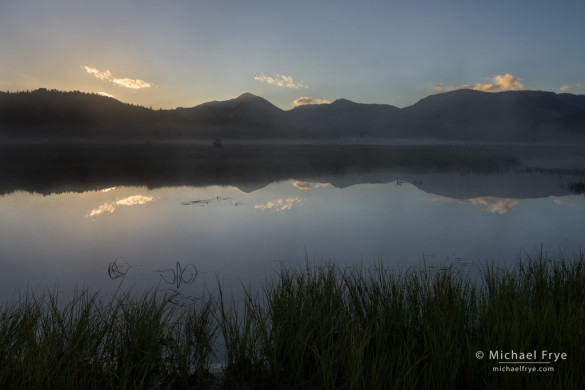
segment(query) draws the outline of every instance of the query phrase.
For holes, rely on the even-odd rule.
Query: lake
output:
[[[242,285],[253,288],[283,266],[319,265],[332,262],[342,267],[368,267],[381,264],[398,269],[424,264],[434,268],[453,264],[473,271],[488,261],[511,266],[517,255],[532,254],[539,250],[572,253],[583,249],[585,225],[585,155],[581,147],[440,145],[428,146],[397,145],[375,146],[227,146],[223,147],[162,145],[91,146],[67,145],[3,145],[0,206],[0,259],[3,271],[0,275],[0,297],[7,299],[30,290],[41,292],[55,289],[68,296],[77,286],[109,292],[119,287],[138,290],[156,286],[194,297],[216,288],[218,280],[227,289],[241,290]]]

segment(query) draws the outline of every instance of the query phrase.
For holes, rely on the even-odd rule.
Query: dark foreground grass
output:
[[[513,268],[503,269],[490,265],[484,266],[480,280],[473,280],[459,268],[432,269],[421,267],[395,273],[382,266],[369,270],[340,269],[332,265],[319,268],[283,269],[258,292],[246,292],[244,302],[223,295],[177,304],[177,298],[150,292],[140,296],[126,294],[103,301],[97,296],[81,290],[69,303],[62,304],[53,293],[40,298],[30,295],[2,307],[0,327],[0,388],[96,388],[338,388],[342,389],[509,388],[547,388],[582,389],[585,385],[585,262],[583,253],[570,257],[540,253],[535,256],[519,259]],[[226,368],[219,377],[208,373],[214,344],[222,339],[227,355]],[[567,354],[555,362],[544,351]],[[521,361],[525,364],[498,364]]]

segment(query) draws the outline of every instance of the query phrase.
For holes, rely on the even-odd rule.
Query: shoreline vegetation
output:
[[[541,252],[518,258],[514,267],[503,269],[493,264],[484,264],[478,277],[471,277],[464,269],[452,266],[437,269],[421,266],[395,272],[381,266],[369,269],[342,269],[332,264],[319,267],[284,268],[267,280],[260,291],[244,291],[242,300],[220,293],[197,300],[177,294],[170,295],[154,290],[141,294],[119,291],[110,298],[85,290],[78,291],[70,301],[63,302],[56,293],[28,294],[0,305],[0,388],[174,389],[225,388],[423,389],[430,388],[557,388],[576,389],[585,387],[585,289],[585,256],[583,252],[570,255]],[[508,351],[515,360],[525,359],[525,366],[551,369],[555,372],[496,372],[494,368],[518,366],[498,363]],[[215,343],[225,343],[226,361],[221,373],[213,375],[209,370]],[[564,354],[565,358],[540,365],[542,351]]]

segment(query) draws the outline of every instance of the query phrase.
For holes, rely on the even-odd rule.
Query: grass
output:
[[[473,279],[460,268],[431,269],[421,266],[395,273],[382,266],[370,269],[341,269],[333,265],[281,270],[258,291],[244,291],[244,300],[225,296],[221,289],[217,296],[196,301],[182,300],[153,291],[141,295],[121,294],[104,301],[96,294],[79,290],[71,300],[63,304],[56,294],[48,293],[39,298],[31,294],[1,306],[0,337],[0,388],[118,389],[233,388],[419,389],[436,388],[552,388],[579,389],[585,386],[585,261],[582,253],[570,257],[541,253],[517,259],[515,266],[503,269],[489,264],[483,266],[480,279]],[[543,351],[567,353],[567,358],[547,365],[555,372],[494,372],[502,359],[489,358],[490,351],[512,352],[537,352],[539,362]],[[216,378],[207,371],[217,342],[225,343],[226,369]],[[475,358],[478,351],[486,353],[483,359]]]

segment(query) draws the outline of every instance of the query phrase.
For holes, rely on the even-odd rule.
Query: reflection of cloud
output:
[[[558,198],[554,198],[553,201],[553,203],[561,205],[564,204],[572,206],[576,205],[576,202],[574,201],[566,201],[562,199]]]
[[[98,70],[98,69],[87,66],[82,66],[86,71],[88,73],[101,80],[109,81],[117,85],[124,86],[124,87],[134,89],[147,88],[151,87],[151,84],[145,81],[137,79],[123,78],[114,78],[109,70],[107,70],[104,72]]]
[[[327,187],[330,184],[326,183],[314,183],[298,181],[294,181],[296,182],[293,182],[293,186],[299,189],[303,190],[307,190],[317,188]]]
[[[518,200],[514,199],[503,199],[488,197],[481,197],[477,198],[470,199],[467,201],[473,205],[484,205],[488,206],[488,210],[493,213],[504,214],[508,212],[518,204]]]
[[[257,74],[254,78],[254,80],[265,82],[270,85],[274,85],[274,86],[291,88],[295,89],[302,88],[308,88],[302,82],[298,83],[295,83],[292,76],[288,76],[279,74],[274,74],[275,77],[267,76],[262,73],[259,77]]]
[[[471,89],[486,92],[496,92],[512,90],[518,90],[524,88],[524,86],[518,78],[508,73],[504,75],[497,75],[491,78],[489,83],[478,83],[474,86],[467,84],[459,86],[446,86],[442,84],[437,84],[432,88],[436,91],[443,92],[464,89]]]
[[[304,105],[315,103],[313,104],[327,104],[331,103],[328,100],[324,99],[314,99],[310,97],[301,97],[297,99],[296,98],[293,102],[295,106]]]
[[[131,196],[124,199],[118,200],[114,202],[111,202],[100,205],[97,209],[93,209],[88,215],[88,217],[92,217],[96,215],[99,215],[105,212],[113,213],[118,206],[124,206],[141,205],[152,201],[154,198],[140,195],[134,195],[136,196]]]
[[[255,205],[254,208],[262,210],[273,209],[276,211],[290,210],[294,204],[300,204],[307,199],[293,198],[288,198],[285,200],[281,199],[274,201],[270,201],[263,204]]]
[[[454,201],[459,203],[466,204],[464,203],[475,205],[487,206],[489,211],[493,213],[502,214],[506,213],[516,206],[519,202],[517,199],[486,197],[470,198],[472,199],[460,200],[443,197],[433,197],[430,202],[437,203]]]

